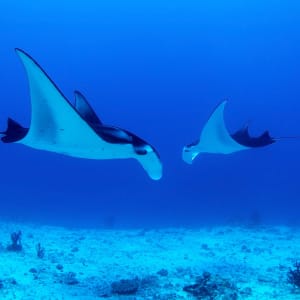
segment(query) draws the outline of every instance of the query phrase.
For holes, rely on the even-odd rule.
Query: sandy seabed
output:
[[[0,299],[44,300],[77,299],[83,300],[102,299],[124,299],[128,300],[153,299],[221,299],[225,300],[236,299],[272,299],[293,300],[300,299],[300,293],[287,279],[287,274],[300,256],[300,229],[287,227],[256,227],[252,228],[233,226],[223,226],[194,229],[181,228],[126,230],[112,230],[94,229],[84,230],[16,223],[1,222],[0,226],[1,230],[0,265]],[[22,230],[22,251],[12,251],[7,248],[11,243],[10,234]],[[39,258],[37,246],[40,242],[40,246]]]

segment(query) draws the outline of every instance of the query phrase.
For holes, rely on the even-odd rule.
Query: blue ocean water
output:
[[[30,120],[30,102],[27,78],[20,62],[13,49],[20,46],[37,60],[68,98],[72,100],[74,89],[82,91],[105,123],[125,128],[153,144],[160,153],[164,168],[163,178],[159,181],[151,181],[135,160],[116,160],[98,161],[77,159],[35,150],[16,144],[0,144],[1,174],[1,216],[7,218],[84,226],[114,223],[118,226],[151,226],[220,223],[233,218],[247,218],[254,212],[259,213],[264,221],[275,223],[297,223],[299,208],[299,194],[300,140],[280,141],[268,147],[229,155],[200,155],[192,166],[185,164],[180,157],[184,145],[198,138],[202,127],[217,103],[224,99],[229,100],[224,116],[231,132],[251,121],[251,133],[258,134],[268,128],[274,137],[300,135],[300,90],[299,85],[300,49],[300,4],[296,1],[181,1],[57,1],[4,1],[0,3],[1,16],[0,21],[1,45],[0,52],[1,104],[0,125],[4,129],[9,115],[28,127]]]

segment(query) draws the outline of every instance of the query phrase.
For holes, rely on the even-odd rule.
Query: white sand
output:
[[[293,300],[300,299],[300,295],[287,281],[287,272],[295,260],[300,258],[300,230],[286,227],[266,227],[253,229],[238,227],[218,227],[195,229],[176,228],[156,230],[73,230],[57,227],[36,226],[25,224],[1,223],[0,278],[3,282],[3,286],[0,290],[0,299],[44,300],[49,299],[79,299],[84,300],[99,299],[103,290],[109,290],[111,282],[122,279],[145,278],[154,282],[139,289],[134,296],[120,296],[112,295],[107,299],[197,299],[183,290],[183,286],[195,283],[195,277],[206,271],[219,275],[235,283],[239,291],[251,288],[251,295],[239,295],[238,299],[272,299]],[[10,232],[22,230],[23,252],[9,252],[6,248],[10,241]],[[75,272],[78,284],[71,285],[64,282],[67,272]],[[45,249],[45,258],[37,258],[36,245],[39,241]],[[168,271],[168,276],[161,276],[156,273],[163,268]],[[63,265],[63,270],[56,269],[58,264]],[[29,272],[32,267],[37,273]],[[149,277],[154,274],[157,278]]]

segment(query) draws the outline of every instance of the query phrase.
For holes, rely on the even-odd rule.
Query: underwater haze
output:
[[[29,148],[19,144],[0,144],[1,171],[0,176],[1,202],[1,217],[16,220],[38,222],[56,225],[89,226],[193,226],[199,224],[217,224],[235,220],[245,220],[253,215],[273,224],[299,224],[300,198],[299,174],[300,166],[300,139],[285,139],[267,147],[225,155],[200,154],[190,166],[181,159],[183,146],[199,138],[201,130],[216,105],[226,98],[225,121],[231,133],[250,122],[250,134],[257,135],[268,129],[273,137],[300,136],[300,55],[300,1],[222,1],[185,1],[181,0],[149,1],[57,1],[13,1],[3,0],[0,4],[0,26],[1,130],[5,130],[8,116],[29,128],[31,112],[28,82],[24,69],[14,50],[17,47],[25,50],[39,63],[68,99],[74,101],[74,90],[82,91],[103,122],[129,130],[152,144],[159,152],[163,165],[163,178],[158,181],[151,180],[135,160],[94,160],[78,159]]]

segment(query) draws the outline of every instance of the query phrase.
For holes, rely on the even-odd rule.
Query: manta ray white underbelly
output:
[[[90,159],[121,159],[134,158],[140,163],[147,173],[152,179],[157,180],[162,177],[162,165],[157,151],[149,144],[135,135],[127,131],[117,127],[104,125],[97,116],[87,101],[81,93],[75,91],[75,107],[70,103],[45,72],[33,58],[20,49],[15,49],[21,60],[25,68],[29,82],[31,102],[31,121],[29,129],[23,127],[11,119],[8,120],[8,129],[3,134],[2,141],[7,143],[12,142],[19,143],[36,149],[54,152],[74,157]]]

